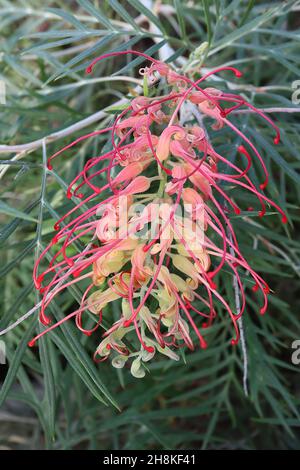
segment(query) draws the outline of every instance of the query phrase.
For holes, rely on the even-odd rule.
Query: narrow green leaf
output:
[[[154,13],[150,10],[139,0],[128,0],[129,3],[137,10],[142,14],[146,16],[150,21],[152,23],[164,34],[166,34],[164,28],[159,19]]]
[[[27,255],[31,252],[35,245],[35,240],[30,241],[32,242],[26,244],[25,248],[13,259],[6,265],[1,269],[0,270],[0,278],[6,275],[20,263]]]
[[[205,17],[207,32],[207,41],[209,44],[210,46],[212,39],[212,28],[211,24],[210,5],[210,1],[208,0],[202,0],[203,5],[204,9]]]
[[[43,402],[45,413],[45,421],[46,431],[50,441],[54,439],[55,433],[55,422],[56,400],[56,390],[54,378],[53,367],[53,358],[50,349],[50,340],[47,336],[40,339],[39,343],[39,347],[40,357],[42,367],[45,390]]]
[[[142,62],[146,60],[142,57],[137,57],[137,58],[133,60],[128,64],[113,74],[113,75],[117,75],[122,74],[131,70],[136,66],[142,63]],[[167,42],[164,40],[154,45],[145,51],[145,54],[151,56],[157,52]],[[124,50],[124,48],[121,49]]]
[[[114,406],[119,409],[117,403],[108,390],[100,378],[99,374],[91,360],[88,356],[85,349],[81,344],[78,338],[78,333],[75,327],[68,322],[64,322],[60,327],[64,335],[64,339],[62,339],[58,332],[54,331],[51,333],[54,341],[65,356],[68,361],[73,368],[80,376],[97,399],[105,404],[107,399]],[[55,302],[49,305],[55,316],[59,319],[62,317],[57,313],[59,310]]]
[[[9,324],[15,316],[19,309],[33,289],[33,281],[31,280],[24,288],[20,290],[20,292],[16,295],[16,299],[13,303],[11,307],[1,316],[0,323],[0,330],[5,329]]]
[[[90,15],[95,17],[103,26],[110,30],[116,30],[108,18],[102,11],[98,3],[97,7],[95,7],[89,0],[77,0],[77,1]]]
[[[132,26],[135,31],[140,32],[141,32],[141,30],[132,17],[126,10],[118,1],[119,0],[108,0],[109,3],[112,8],[118,13],[120,17],[124,19],[125,21],[126,22]]]
[[[26,331],[21,340],[20,340],[15,353],[12,360],[0,392],[0,407],[1,407],[7,396],[11,388],[15,381],[18,370],[22,362],[23,356],[27,347],[28,347],[28,342],[32,336],[36,325],[36,316],[30,320],[29,326]]]
[[[187,37],[186,32],[186,24],[183,10],[181,0],[174,0],[174,6],[176,10],[177,17],[181,35],[181,37],[185,42]]]
[[[26,213],[20,211],[10,206],[2,201],[0,201],[0,213],[3,213],[7,215],[12,216],[16,218],[34,222],[37,222],[37,220]]]
[[[240,22],[240,26],[242,26],[247,20],[251,12],[251,11],[255,4],[255,0],[248,0],[248,4],[244,14]]]
[[[110,34],[105,37],[101,39],[91,46],[86,48],[82,52],[71,59],[64,64],[51,75],[47,80],[45,84],[46,85],[58,78],[62,78],[68,75],[74,71],[70,68],[72,67],[88,57],[92,60],[92,54],[96,52],[100,53],[101,49],[106,46],[115,38],[115,34]],[[76,68],[76,72],[85,69],[88,64],[84,63],[85,64],[81,64],[79,68]]]
[[[209,51],[208,56],[212,55],[222,50],[230,45],[238,39],[254,31],[261,25],[273,18],[275,14],[279,14],[283,7],[282,5],[277,5],[274,7],[269,9],[265,12],[259,15],[250,21],[239,28],[235,29],[232,33],[230,33],[220,39],[214,44],[214,48]]]
[[[81,31],[86,31],[86,26],[82,23],[75,17],[69,12],[68,13],[65,9],[51,8],[47,8],[46,11],[48,11],[60,17],[68,23],[72,24],[75,28]]]

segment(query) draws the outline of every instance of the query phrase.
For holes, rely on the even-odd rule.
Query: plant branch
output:
[[[107,116],[106,110],[114,106],[124,105],[127,101],[127,98],[122,98],[102,111],[99,111],[80,121],[59,131],[52,133],[47,136],[25,144],[13,145],[0,145],[0,153],[21,152],[26,152],[34,150],[42,146],[44,138],[47,144],[65,137],[94,123],[102,119]],[[271,107],[269,108],[257,108],[261,111],[267,113],[296,113],[300,112],[300,107],[291,108],[275,107]],[[254,111],[250,109],[246,109],[242,110],[236,110],[231,113],[233,114],[244,114],[253,113]]]

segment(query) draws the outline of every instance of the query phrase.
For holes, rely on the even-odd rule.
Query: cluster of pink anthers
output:
[[[261,291],[263,301],[260,311],[263,315],[267,307],[268,285],[250,266],[241,253],[228,213],[232,210],[237,215],[241,210],[222,187],[224,182],[244,189],[256,196],[261,208],[258,215],[264,216],[266,204],[274,206],[282,216],[282,222],[286,224],[286,216],[278,206],[263,194],[269,180],[264,159],[249,138],[228,119],[228,115],[235,109],[245,105],[266,120],[275,130],[274,144],[278,144],[280,139],[278,128],[267,116],[238,95],[225,93],[215,88],[204,88],[200,86],[210,75],[229,70],[238,78],[242,73],[232,67],[222,67],[206,74],[196,81],[179,74],[166,64],[134,51],[105,54],[94,60],[87,70],[89,74],[97,62],[112,56],[133,53],[150,61],[151,65],[139,71],[151,85],[161,78],[168,93],[156,97],[139,96],[134,98],[115,120],[111,127],[82,136],[51,156],[47,165],[50,170],[53,158],[85,139],[105,133],[111,136],[112,150],[88,160],[80,174],[72,181],[66,196],[80,199],[79,203],[55,224],[56,235],[37,260],[34,270],[34,284],[43,295],[39,321],[48,327],[30,342],[31,347],[39,337],[74,316],[78,328],[86,335],[92,334],[102,323],[109,324],[95,353],[95,359],[103,360],[111,356],[114,367],[123,367],[129,357],[133,358],[131,372],[138,377],[145,375],[142,363],[151,359],[157,351],[178,360],[175,350],[185,345],[193,351],[195,338],[202,349],[207,346],[200,329],[210,327],[217,314],[217,308],[223,307],[231,319],[235,332],[232,345],[239,341],[238,321],[245,309],[245,286],[241,278],[241,272],[248,272],[253,282],[246,281],[254,291]],[[184,102],[189,102],[203,118],[210,117],[213,121],[212,128],[217,130],[227,125],[243,142],[236,150],[242,166],[232,162],[215,151],[202,125],[180,124],[179,113]],[[69,286],[81,282],[85,289],[78,309],[53,325],[45,311],[53,298]],[[218,289],[218,274],[224,268],[237,278],[241,302],[240,312],[236,312]],[[248,175],[253,156],[260,162],[264,178],[258,189]],[[86,330],[82,324],[83,313],[87,310],[95,315],[95,327]],[[55,252],[46,270],[39,274],[40,262]],[[76,241],[85,243],[85,249],[79,253],[73,248]],[[115,302],[114,313],[119,312],[114,322],[111,310],[106,310],[106,305]],[[225,164],[230,171],[226,173],[218,170],[219,163]],[[107,181],[103,186],[97,185],[104,174]],[[178,207],[187,206],[184,215],[178,213]],[[139,338],[139,350],[134,350],[135,338]],[[137,203],[144,204],[142,210],[135,211]]]

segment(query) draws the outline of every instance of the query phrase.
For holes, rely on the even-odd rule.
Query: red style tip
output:
[[[86,71],[87,74],[90,74],[92,71],[92,66],[88,66],[85,71]]]
[[[267,307],[265,306],[260,309],[260,314],[263,315],[267,312],[266,311]]]
[[[44,318],[40,318],[40,322],[45,326],[47,326],[51,324],[51,320],[47,317],[42,317]]]
[[[150,346],[146,346],[145,344],[144,348],[147,352],[152,353],[155,351],[154,347]]]
[[[286,215],[283,215],[282,219],[282,223],[285,224],[287,224],[288,220]]]
[[[60,230],[60,224],[59,223],[55,223],[54,226],[54,230],[56,230],[56,231]]]
[[[58,241],[58,236],[56,235],[52,238],[51,243],[53,245],[55,245]]]
[[[31,348],[35,346],[35,340],[32,340],[28,342],[28,346]]]
[[[266,211],[265,208],[263,211],[262,209],[259,213],[259,217],[263,217],[265,215]]]
[[[238,339],[232,339],[231,341],[231,345],[234,346],[236,346],[238,343],[239,342]]]
[[[247,211],[248,210],[250,212],[254,211],[254,209],[252,206],[248,207]]]
[[[208,346],[206,341],[204,340],[202,340],[200,344],[202,349],[207,349],[207,345]]]
[[[72,197],[72,192],[68,189],[66,193],[66,197],[69,199],[73,198]]]
[[[74,261],[72,259],[68,258],[66,261],[68,265],[68,266],[72,267],[74,265]]]
[[[236,215],[240,215],[241,211],[239,207],[235,206],[234,208],[234,212]]]
[[[259,286],[260,285],[256,284],[252,287],[252,291],[255,292],[257,292],[259,288]]]
[[[126,320],[123,324],[124,327],[126,328],[130,326],[132,322],[132,320]]]
[[[49,160],[47,163],[47,168],[48,170],[52,170],[53,168],[53,167],[50,162]]]
[[[241,71],[237,70],[235,70],[235,75],[237,78],[241,78],[243,75],[243,73]]]
[[[278,134],[274,139],[273,141],[275,145],[278,145],[280,142],[280,137]]]
[[[204,329],[208,328],[209,324],[208,326],[208,323],[204,322],[202,325],[203,330]]]
[[[37,289],[39,289],[40,288],[42,283],[44,279],[44,274],[40,274],[42,275],[39,275],[37,279],[35,284]]]
[[[261,190],[263,190],[267,187],[268,183],[266,180],[265,182],[260,184],[260,186],[259,186]]]

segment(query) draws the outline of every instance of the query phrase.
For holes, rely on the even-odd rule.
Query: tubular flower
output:
[[[212,74],[223,70],[233,72],[238,78],[242,74],[233,67],[224,67],[208,73],[195,82],[173,70],[167,65],[135,51],[127,51],[141,56],[150,61],[150,65],[139,71],[153,84],[161,77],[170,91],[165,96],[140,96],[132,99],[127,108],[116,117],[111,127],[82,136],[51,156],[48,163],[50,170],[54,158],[86,139],[106,133],[111,140],[112,149],[88,160],[68,187],[67,196],[76,200],[76,205],[55,223],[56,234],[35,263],[33,276],[35,287],[43,294],[39,319],[47,327],[30,342],[30,347],[44,334],[73,317],[78,328],[85,334],[90,335],[100,327],[106,328],[95,352],[95,360],[103,361],[110,357],[114,367],[119,368],[130,362],[132,375],[142,377],[146,374],[143,364],[159,353],[178,361],[177,349],[186,346],[190,349],[208,347],[203,333],[215,320],[220,309],[226,311],[235,332],[231,341],[235,345],[239,339],[238,320],[246,309],[245,290],[261,291],[262,303],[260,313],[266,313],[269,286],[251,267],[242,254],[230,218],[230,212],[240,214],[240,209],[223,183],[247,191],[256,197],[260,208],[259,216],[264,216],[267,204],[273,206],[280,214],[284,223],[288,220],[282,210],[262,192],[268,182],[268,174],[263,157],[248,137],[234,125],[230,118],[231,111],[239,107],[249,107],[275,129],[275,143],[279,143],[279,130],[270,119],[241,97],[212,88],[203,88],[199,85]],[[50,302],[64,290],[77,283],[82,289],[82,299],[76,310],[53,325],[47,311]],[[212,129],[228,128],[243,142],[237,149],[236,161],[218,153],[214,148],[202,121],[213,119]],[[224,294],[217,275],[223,270],[236,278],[242,307],[237,311]],[[201,115],[200,125],[181,124],[178,112],[186,101]],[[254,159],[258,160],[263,177],[259,188],[248,175]],[[126,52],[119,52],[98,57],[87,70],[89,74],[97,62]],[[82,325],[83,314],[94,321],[93,329],[85,329]],[[115,317],[111,316],[109,304],[114,304]],[[50,258],[45,269],[40,268]],[[249,276],[245,284],[245,272]],[[86,248],[75,251],[78,246]]]

